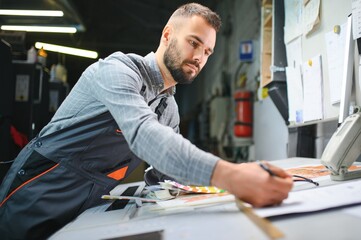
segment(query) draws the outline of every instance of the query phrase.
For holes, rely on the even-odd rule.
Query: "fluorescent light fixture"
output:
[[[0,15],[4,15],[21,16],[40,16],[59,17],[63,17],[64,14],[63,11],[51,10],[26,10],[8,9],[0,9]]]
[[[39,49],[43,48],[44,50],[62,53],[72,55],[90,58],[96,59],[98,57],[98,53],[94,51],[85,50],[81,49],[68,47],[57,45],[44,43],[40,42],[36,42],[35,45],[36,48]]]
[[[40,26],[29,26],[11,25],[2,25],[1,28],[1,30],[17,31],[36,32],[43,32],[62,33],[76,33],[77,31],[78,30],[74,27],[60,27]]]

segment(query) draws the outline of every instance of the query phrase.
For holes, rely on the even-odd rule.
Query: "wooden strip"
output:
[[[283,238],[285,235],[275,226],[268,220],[259,216],[253,211],[252,207],[247,206],[244,202],[236,198],[236,204],[239,209],[243,212],[244,212],[246,216],[256,224],[265,234],[271,238],[269,239],[276,239]]]

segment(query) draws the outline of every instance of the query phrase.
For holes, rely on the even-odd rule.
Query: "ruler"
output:
[[[239,209],[252,221],[271,239],[276,239],[283,238],[285,235],[275,226],[270,221],[265,218],[258,216],[253,210],[253,208],[247,205],[242,201],[237,198],[236,199],[236,204]]]

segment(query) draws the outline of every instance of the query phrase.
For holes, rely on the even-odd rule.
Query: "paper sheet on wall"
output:
[[[18,102],[25,102],[29,101],[29,95],[30,89],[29,91],[30,85],[30,76],[28,75],[23,74],[20,74],[16,75],[15,94],[15,101]]]
[[[361,56],[358,62],[358,72],[357,70],[354,72],[358,73],[358,78],[356,78],[355,83],[356,86],[360,86],[359,89],[360,87],[360,92],[361,90]],[[361,104],[361,99],[358,98],[361,96],[358,96],[358,93],[356,89],[356,100],[358,104],[360,102]]]
[[[303,123],[303,91],[301,77],[301,72],[299,68],[296,68],[286,67],[287,83],[288,100],[289,114],[289,122]]]
[[[286,67],[287,85],[288,96],[289,110],[289,122],[303,123],[303,95],[302,76],[301,72],[302,58],[302,38],[298,37],[286,45],[287,59],[288,67]]]
[[[304,7],[302,15],[303,17],[303,34],[306,35],[311,32],[314,28],[320,21],[319,14],[320,4],[320,0],[310,0]]]
[[[352,21],[353,39],[355,40],[361,37],[361,0],[352,0]]]
[[[299,68],[302,64],[302,38],[300,37],[297,38],[287,44],[286,45],[286,55],[287,59],[288,67],[295,68]]]
[[[302,33],[302,10],[303,6],[302,1],[296,0],[288,0],[284,2],[285,10],[285,18],[284,37],[284,41],[286,44],[288,43],[297,37],[298,37],[303,34]]]
[[[304,98],[303,111],[303,118],[304,122],[315,120],[323,119],[323,106],[322,101],[323,97],[322,90],[322,74],[321,55],[318,55],[313,58],[303,63],[302,69],[303,69],[303,90],[304,95],[303,100]]]
[[[340,32],[336,34],[333,30],[325,34],[327,55],[329,82],[330,100],[332,104],[340,102],[341,96],[342,72],[343,74],[344,59],[346,40],[346,22],[340,26]]]

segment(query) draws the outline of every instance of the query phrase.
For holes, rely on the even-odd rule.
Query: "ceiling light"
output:
[[[0,9],[0,15],[4,15],[23,16],[42,16],[59,17],[63,17],[64,14],[63,11],[42,10],[24,10],[6,9]]]
[[[11,25],[1,25],[1,30],[19,31],[34,32],[44,32],[63,33],[73,33],[77,32],[77,29],[74,27],[58,27],[40,26],[29,26]]]
[[[72,55],[90,58],[96,59],[98,57],[98,53],[94,51],[85,50],[81,49],[68,47],[57,45],[44,43],[40,42],[36,42],[35,45],[36,48],[39,49],[43,48],[44,50],[62,53]]]

